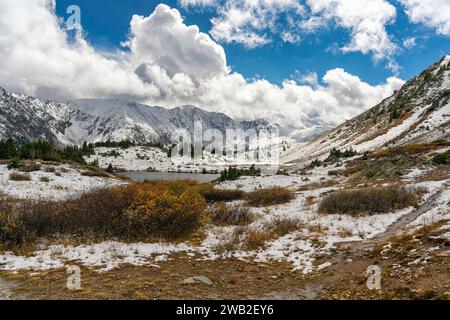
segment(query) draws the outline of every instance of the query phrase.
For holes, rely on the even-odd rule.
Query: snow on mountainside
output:
[[[366,112],[323,134],[311,141],[299,144],[281,156],[284,162],[299,162],[308,161],[312,159],[325,157],[332,148],[345,149],[351,147],[359,152],[369,151],[389,147],[417,143],[428,143],[438,140],[448,140],[450,135],[450,55],[447,55],[418,76],[409,81],[397,92]]]
[[[0,87],[0,138],[27,139],[42,139],[65,144],[69,142],[64,135],[64,130],[70,126],[69,115],[71,110],[67,105],[55,102],[45,101],[19,94],[11,94]]]
[[[72,140],[101,141],[111,140],[115,141],[127,139],[139,142],[161,141],[167,143],[171,141],[173,132],[180,127],[186,129],[190,132],[193,132],[194,124],[195,119],[201,121],[205,128],[216,128],[220,130],[234,125],[234,121],[226,115],[217,113],[211,113],[192,106],[185,106],[172,109],[167,109],[160,107],[151,107],[133,102],[130,102],[116,99],[112,100],[78,100],[71,103],[71,107],[75,110],[84,115],[88,115],[88,118],[75,118],[74,128],[77,128],[74,133],[69,127],[69,134],[72,134]],[[82,130],[78,130],[81,126]],[[80,134],[83,136],[76,136]]]
[[[49,140],[58,145],[81,144],[85,141],[90,142],[132,140],[139,143],[159,142],[170,143],[175,130],[179,128],[186,129],[192,134],[194,127],[194,121],[201,121],[204,130],[212,128],[224,132],[228,128],[261,129],[274,127],[267,120],[244,121],[236,121],[223,114],[205,111],[193,106],[185,106],[169,109],[158,107],[152,107],[120,99],[97,99],[72,101],[67,104],[43,100],[19,94],[12,94],[0,88],[0,138],[11,137],[15,139],[42,139]]]

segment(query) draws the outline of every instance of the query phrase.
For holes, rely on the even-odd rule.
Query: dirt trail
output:
[[[372,241],[377,243],[385,241],[399,234],[399,232],[404,231],[407,226],[423,214],[432,209],[436,204],[437,199],[441,196],[442,192],[450,186],[448,184],[444,184],[444,186],[430,197],[429,199],[416,210],[410,214],[403,216],[389,227],[386,231],[379,235],[373,238]]]
[[[5,280],[4,278],[0,276],[0,300],[11,300],[12,298],[12,290],[14,286],[14,284],[9,281]]]
[[[428,211],[433,208],[436,204],[437,199],[441,196],[442,192],[447,189],[450,185],[446,184],[431,196],[421,205],[415,210],[411,213],[403,216],[398,220],[388,227],[387,230],[371,239],[366,240],[357,242],[344,242],[337,244],[339,248],[344,248],[353,253],[362,252],[366,251],[372,248],[376,245],[384,242],[395,236],[401,234],[409,224]]]
[[[448,184],[446,184],[426,200],[421,206],[411,213],[402,217],[390,226],[382,233],[371,239],[357,242],[345,242],[337,244],[337,251],[331,256],[326,257],[324,261],[331,262],[333,266],[329,269],[333,271],[325,277],[319,275],[317,279],[313,279],[306,284],[304,289],[307,289],[311,296],[297,297],[300,299],[309,299],[312,297],[322,297],[326,286],[325,283],[332,284],[339,283],[342,279],[345,272],[353,273],[357,270],[362,271],[366,266],[366,257],[368,253],[372,251],[375,246],[384,243],[393,237],[402,233],[409,224],[432,208],[436,204],[436,200],[440,197],[443,191],[448,188]],[[347,262],[352,260],[352,263]]]

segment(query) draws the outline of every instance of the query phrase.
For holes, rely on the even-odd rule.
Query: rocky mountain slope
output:
[[[299,144],[284,154],[282,159],[286,162],[299,162],[324,157],[332,148],[345,149],[350,147],[360,152],[375,150],[382,148],[417,143],[428,143],[438,140],[448,140],[450,135],[450,55],[447,55],[419,75],[409,81],[399,90],[379,104],[358,116],[308,142]]]
[[[23,95],[17,94],[11,94],[0,87],[0,138],[27,139],[43,139],[58,142],[56,141],[66,142],[66,138],[64,135],[64,130],[70,126],[69,115],[71,111],[67,105],[48,101],[44,101]]]
[[[185,129],[192,133],[194,129],[194,121],[201,121],[204,130],[212,128],[224,132],[228,128],[256,129],[269,128],[274,126],[265,120],[247,121],[236,121],[221,113],[208,112],[193,106],[185,106],[169,109],[158,107],[153,107],[124,100],[112,99],[76,100],[65,104],[42,100],[20,94],[9,93],[0,87],[0,138],[27,139],[45,139],[59,145],[80,144],[85,142],[132,140],[141,143],[156,142],[171,143],[173,131],[179,128]]]

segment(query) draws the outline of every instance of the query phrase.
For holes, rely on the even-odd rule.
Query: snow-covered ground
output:
[[[288,176],[282,175],[270,175],[258,177],[243,177],[234,181],[226,181],[219,184],[216,188],[223,189],[240,189],[247,192],[253,191],[257,189],[275,187],[288,187],[293,189],[310,184],[329,180],[331,178],[328,174],[328,168],[319,167],[311,170],[303,175],[292,174]],[[333,177],[331,180],[337,182],[343,179],[340,177]]]
[[[158,148],[146,147],[131,147],[126,149],[101,147],[95,149],[96,154],[85,158],[86,162],[91,163],[98,160],[98,165],[103,168],[107,168],[110,163],[116,168],[128,171],[142,171],[150,169],[158,171],[171,171],[172,165],[170,160],[167,156],[167,153]]]
[[[163,172],[188,172],[199,173],[204,169],[208,171],[220,171],[230,166],[250,166],[254,164],[258,165],[258,161],[242,159],[238,157],[226,156],[217,156],[206,152],[203,156],[192,159],[191,157],[168,157],[168,153],[158,148],[139,146],[124,149],[118,148],[109,148],[103,147],[94,149],[96,154],[84,158],[88,163],[92,163],[97,160],[100,167],[107,168],[110,163],[117,169],[128,171],[144,171],[149,170]],[[267,161],[261,164],[269,164],[274,165],[276,173],[276,168],[279,163],[277,158],[273,158],[272,162]]]
[[[450,187],[444,190],[436,201],[435,206],[425,213],[420,216],[410,224],[410,227],[419,227],[437,222],[442,221],[450,220]]]
[[[358,241],[370,239],[382,233],[401,217],[412,212],[415,208],[408,208],[385,214],[353,216],[349,215],[326,215],[317,213],[318,204],[323,196],[335,190],[348,187],[343,177],[327,175],[330,168],[316,167],[301,174],[281,175],[270,175],[258,177],[243,177],[235,181],[227,181],[216,186],[222,189],[239,189],[249,192],[260,188],[283,187],[292,189],[296,196],[291,202],[266,208],[251,208],[254,219],[252,223],[246,227],[244,232],[264,232],[275,219],[294,220],[299,226],[297,230],[277,239],[268,240],[263,248],[255,250],[245,250],[238,244],[234,250],[225,254],[217,250],[224,243],[230,240],[239,226],[205,226],[206,237],[198,246],[187,242],[179,244],[167,243],[136,243],[128,244],[112,241],[77,246],[57,245],[42,246],[38,251],[26,256],[18,256],[10,252],[0,253],[0,269],[13,271],[21,269],[42,270],[65,267],[71,264],[78,263],[99,271],[109,270],[124,264],[157,266],[159,261],[170,259],[170,254],[180,252],[190,255],[197,254],[203,259],[220,259],[230,257],[245,260],[264,262],[271,260],[286,261],[292,264],[293,269],[307,273],[326,267],[315,262],[319,256],[331,255],[336,245],[341,242]],[[0,181],[3,193],[19,197],[37,197],[60,198],[90,189],[123,183],[115,179],[82,176],[79,169],[64,165],[55,168],[62,176],[43,170],[30,173],[32,181],[16,182],[9,180],[9,172],[5,166],[0,166]],[[107,166],[106,161],[116,160],[113,165],[120,167],[128,165],[137,170],[152,167],[157,170],[168,171],[172,165],[166,156],[161,150],[153,148],[135,147],[124,150],[117,149],[123,156],[98,158],[101,166]],[[446,189],[440,196],[434,207],[411,224],[411,228],[438,220],[450,219],[449,210],[450,190]],[[427,173],[430,168],[415,168],[402,178],[403,182],[411,186],[424,187],[428,190],[424,200],[447,185],[450,180],[417,182],[419,177]],[[109,152],[113,149],[100,148],[96,150],[97,154]],[[42,176],[48,177],[50,182],[39,181]],[[242,237],[240,244],[245,241]]]
[[[157,266],[159,261],[170,259],[170,254],[180,252],[192,255],[196,253],[205,259],[220,259],[230,257],[245,260],[264,262],[271,260],[291,262],[293,269],[307,273],[324,267],[315,262],[318,256],[333,254],[333,249],[338,242],[359,241],[369,239],[384,232],[389,226],[403,216],[412,212],[415,208],[408,208],[385,214],[353,216],[347,215],[326,215],[317,213],[317,206],[322,196],[343,186],[327,187],[319,187],[315,189],[301,188],[312,183],[337,178],[326,175],[317,167],[307,175],[249,177],[245,177],[233,182],[224,182],[217,187],[222,188],[239,188],[248,191],[263,187],[280,186],[302,191],[296,191],[296,198],[291,202],[266,208],[251,208],[255,220],[246,227],[246,232],[266,230],[274,219],[284,219],[295,220],[300,227],[295,231],[276,239],[268,240],[263,248],[255,250],[244,250],[238,246],[235,250],[225,254],[217,250],[221,243],[230,241],[237,226],[226,226],[222,227],[210,225],[205,227],[206,237],[199,246],[187,242],[179,244],[165,243],[136,243],[128,244],[112,241],[76,246],[53,245],[43,246],[37,251],[27,256],[19,256],[7,251],[0,256],[0,269],[13,271],[21,269],[44,270],[51,268],[61,268],[74,263],[78,263],[99,271],[109,270],[124,264]],[[419,218],[416,224],[422,223],[423,219],[442,219],[448,216],[448,204],[449,194],[447,189],[440,197],[436,208]],[[428,187],[429,192],[425,199],[438,190],[449,181],[415,183],[412,185]]]
[[[92,189],[105,188],[114,186],[124,183],[116,178],[94,177],[85,176],[81,175],[82,169],[72,167],[68,165],[50,166],[42,165],[41,170],[33,172],[25,173],[30,176],[31,180],[27,181],[14,181],[10,180],[10,174],[17,171],[8,169],[6,165],[0,165],[0,192],[1,192],[13,197],[27,199],[49,199],[58,200],[82,193]],[[54,168],[55,172],[47,172],[44,168],[49,167]],[[42,181],[41,178],[48,178],[48,182]]]
[[[264,249],[246,251],[238,249],[229,253],[228,257],[234,257],[239,259],[264,262],[269,260],[286,261],[292,263],[293,269],[300,270],[306,274],[316,269],[315,260],[318,255],[329,254],[336,243],[346,241],[355,241],[372,238],[383,231],[400,217],[414,209],[410,208],[387,214],[355,217],[344,215],[321,215],[316,212],[317,203],[311,206],[306,204],[306,197],[318,197],[322,194],[331,190],[329,187],[320,189],[302,192],[297,195],[296,199],[289,203],[268,208],[252,208],[255,218],[254,222],[248,226],[248,230],[262,230],[274,219],[294,219],[299,222],[302,228],[280,238],[268,241]],[[207,234],[206,239],[198,246],[194,246],[188,243],[177,244],[165,243],[144,243],[127,244],[111,241],[88,245],[75,246],[53,245],[44,247],[28,256],[17,256],[10,252],[6,252],[0,255],[0,269],[11,270],[29,269],[34,270],[46,270],[52,268],[61,268],[75,262],[100,271],[109,270],[122,264],[145,265],[155,265],[158,261],[165,260],[170,253],[183,252],[188,254],[199,253],[206,259],[219,259],[224,257],[216,251],[222,241],[229,240],[236,226],[221,227],[209,226],[206,230]]]
[[[320,198],[322,194],[329,192],[332,188],[322,188],[297,194],[296,199],[289,203],[268,208],[252,209],[257,219],[248,226],[249,230],[264,231],[266,226],[274,219],[285,219],[294,220],[303,228],[282,237],[268,242],[265,248],[254,251],[245,251],[239,250],[230,253],[229,257],[264,262],[269,260],[286,261],[292,263],[294,269],[309,273],[315,269],[314,263],[318,255],[331,254],[331,250],[338,242],[358,241],[372,238],[385,231],[388,227],[402,216],[411,212],[415,209],[409,208],[391,213],[356,217],[348,215],[325,215],[317,213],[317,203],[310,206],[305,202],[308,197]],[[213,251],[220,243],[229,239],[237,227],[212,227],[208,232],[208,236],[202,244],[201,252],[213,260],[221,256]]]
[[[11,252],[7,252],[0,256],[0,269],[5,270],[18,270],[22,269],[39,270],[46,270],[50,269],[61,268],[72,263],[79,263],[85,266],[95,268],[99,271],[108,271],[122,264],[143,265],[148,265],[150,257],[155,262],[166,260],[168,254],[178,252],[189,252],[193,250],[189,245],[183,244],[154,243],[150,244],[140,243],[128,244],[112,241],[107,241],[90,245],[71,246],[55,245],[45,246],[41,245],[42,249],[27,257],[21,256],[17,256]]]

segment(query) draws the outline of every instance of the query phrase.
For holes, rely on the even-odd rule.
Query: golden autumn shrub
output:
[[[252,219],[251,211],[249,207],[243,204],[228,204],[224,202],[220,202],[211,206],[211,211],[210,213],[212,222],[217,225],[243,225],[251,223]]]
[[[210,185],[204,185],[199,189],[200,194],[209,202],[226,202],[244,199],[246,193],[242,190],[237,189],[233,190],[223,189],[218,189]]]
[[[274,188],[259,189],[246,194],[247,203],[251,206],[259,207],[263,207],[282,204],[292,201],[295,197],[295,193],[291,190],[286,188],[276,187],[272,187]]]
[[[7,246],[13,246],[28,242],[41,237],[66,236],[93,237],[103,239],[118,238],[132,241],[156,238],[177,239],[185,236],[198,228],[202,220],[206,215],[206,201],[199,193],[195,183],[188,181],[174,181],[172,182],[156,182],[126,185],[112,188],[90,191],[76,197],[58,201],[36,200],[27,199],[19,200],[0,195],[0,245]]]
[[[175,239],[185,236],[194,231],[199,227],[201,219],[206,211],[206,202],[202,196],[192,188],[189,188],[189,182],[168,183],[160,182],[150,184],[136,185],[134,189],[133,202],[127,212],[131,226],[131,229],[140,234],[150,237],[160,237],[168,239]]]

